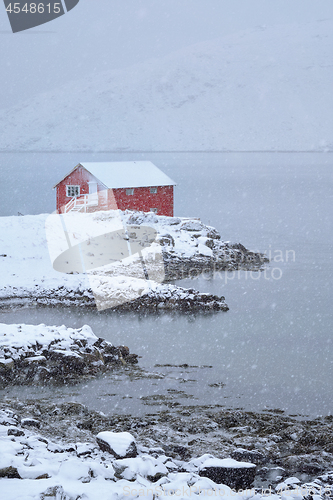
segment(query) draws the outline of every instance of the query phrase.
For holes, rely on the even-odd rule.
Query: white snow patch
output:
[[[92,345],[98,338],[93,332],[89,326],[85,325],[79,329],[68,328],[64,326],[47,326],[43,324],[37,325],[15,324],[4,324],[0,323],[0,348],[13,348],[26,350],[33,346],[37,343],[47,348],[52,341],[56,341],[58,349],[69,349],[75,340],[82,340],[86,341],[88,345]],[[71,351],[70,355],[75,355]]]
[[[202,469],[208,467],[234,468],[251,468],[256,467],[256,465],[248,462],[241,462],[230,458],[222,459],[212,458],[210,458],[204,462],[201,466],[200,469]]]

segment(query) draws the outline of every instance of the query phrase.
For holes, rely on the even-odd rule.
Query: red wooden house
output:
[[[173,216],[173,193],[175,183],[165,174],[152,163],[148,161],[132,161],[128,162],[117,162],[79,163],[61,180],[55,185],[56,191],[56,208],[59,214],[74,211],[89,212],[102,210],[117,209],[123,210],[127,209],[148,212],[152,211],[160,215]]]

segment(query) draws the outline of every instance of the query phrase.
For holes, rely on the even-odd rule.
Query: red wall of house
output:
[[[150,187],[144,187],[134,188],[134,195],[126,195],[126,188],[120,189],[108,189],[108,196],[106,196],[104,185],[98,182],[97,188],[99,193],[99,207],[93,207],[88,211],[105,210],[118,208],[122,210],[128,209],[149,212],[151,208],[157,208],[157,214],[162,215],[173,216],[173,204],[174,206],[173,186],[157,186],[157,194],[150,193]],[[93,176],[82,167],[78,167],[62,181],[57,185],[56,204],[57,211],[60,213],[64,211],[64,207],[72,198],[66,196],[66,185],[80,185],[80,195],[89,194],[89,181],[97,180]]]
[[[150,193],[150,187],[144,187],[134,188],[134,192],[133,195],[126,195],[126,189],[114,189],[113,192],[119,209],[121,210],[130,209],[139,211],[148,212],[153,208],[157,208],[157,214],[160,215],[173,216],[173,186],[157,186],[157,194]]]

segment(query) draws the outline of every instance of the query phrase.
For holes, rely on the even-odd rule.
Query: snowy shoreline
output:
[[[201,310],[205,311],[228,310],[223,298],[174,286],[169,281],[215,270],[230,271],[241,269],[260,271],[268,260],[264,254],[249,251],[242,245],[223,242],[217,231],[197,220],[160,216],[150,213],[109,211],[92,214],[68,214],[63,218],[68,233],[64,233],[57,215],[46,215],[0,218],[1,249],[0,260],[0,308],[31,305],[92,306],[96,304],[101,308],[140,310],[140,309],[155,310],[161,309],[187,311]],[[142,252],[143,258],[129,257],[86,273],[68,272],[58,272],[52,266],[62,252],[66,253],[67,245],[89,244],[96,235],[105,235],[120,227],[130,228],[131,243],[140,248],[142,241],[135,236],[135,231],[139,232],[148,227],[157,235],[146,253]]]
[[[50,498],[66,500],[112,498],[156,498],[175,495],[181,498],[204,496],[223,496],[258,500],[273,495],[276,500],[305,499],[326,500],[333,497],[333,420],[331,416],[310,419],[288,416],[278,409],[261,413],[239,410],[229,410],[217,405],[195,407],[182,404],[170,406],[167,411],[160,410],[140,417],[115,414],[111,406],[109,415],[93,410],[75,401],[52,403],[44,397],[22,401],[5,396],[0,407],[0,471],[1,491],[5,499],[40,500]],[[8,325],[0,324],[0,370],[2,381],[15,384],[77,383],[115,368],[124,369],[126,364],[136,363],[137,357],[124,346],[116,347],[95,335],[88,325],[78,329],[40,325]]]
[[[49,405],[45,402],[24,402],[5,400],[0,410],[0,439],[2,454],[0,461],[1,493],[6,500],[40,500],[48,498],[71,500],[80,498],[90,500],[105,498],[162,498],[175,495],[179,498],[217,496],[240,499],[244,498],[257,500],[273,496],[276,500],[313,498],[317,500],[331,499],[333,495],[333,473],[327,452],[322,452],[323,463],[319,466],[315,464],[316,455],[311,448],[309,457],[293,455],[292,446],[296,446],[295,440],[290,440],[290,456],[286,455],[286,430],[297,434],[300,439],[305,432],[323,430],[325,421],[305,422],[275,414],[265,415],[223,411],[211,415],[202,413],[183,420],[181,414],[158,414],[139,419],[134,417],[106,416],[77,403],[64,403],[57,405]],[[187,436],[175,426],[182,427],[187,423],[197,427],[197,439],[202,433],[205,437],[197,454],[189,445],[190,432]],[[247,418],[251,426],[256,424],[263,429],[264,421],[268,432],[264,438],[252,430],[240,434],[240,418]],[[332,430],[332,422],[326,421],[327,441]],[[217,436],[220,437],[219,451],[214,451]],[[303,466],[312,457],[312,470]],[[211,441],[214,422],[215,442]],[[268,430],[269,426],[276,426],[275,430]],[[252,471],[250,477],[245,471]]]

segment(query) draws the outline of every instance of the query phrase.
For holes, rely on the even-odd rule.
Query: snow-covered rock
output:
[[[128,432],[118,432],[104,431],[99,433],[96,437],[97,442],[102,451],[106,451],[110,453],[117,458],[129,458],[136,457],[138,453],[135,440],[133,436]]]
[[[230,458],[223,459],[209,458],[199,467],[199,475],[210,479],[219,484],[227,484],[229,487],[237,489],[247,488],[251,487],[255,477],[256,469],[256,465],[248,462],[240,462]]]
[[[126,479],[131,481],[136,479],[140,476],[146,478],[154,483],[161,478],[168,475],[169,471],[167,467],[162,463],[161,459],[157,459],[148,455],[143,455],[136,458],[128,458],[120,460],[116,460],[113,464],[115,471],[115,476],[121,479]]]

